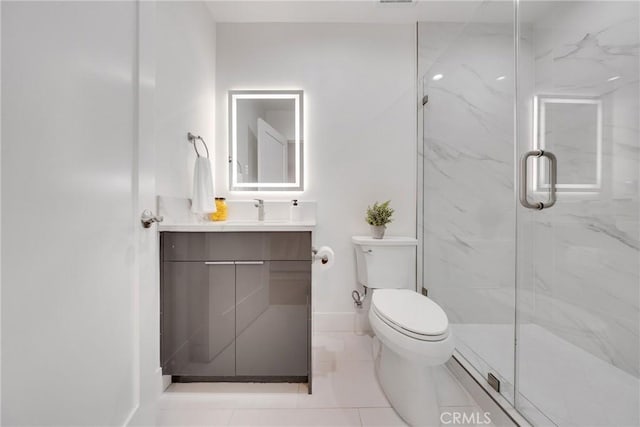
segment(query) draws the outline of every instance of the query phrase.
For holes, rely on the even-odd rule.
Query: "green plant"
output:
[[[375,202],[372,206],[367,206],[366,219],[367,223],[373,226],[384,226],[392,221],[392,217],[394,210],[389,206],[390,200],[382,203]]]

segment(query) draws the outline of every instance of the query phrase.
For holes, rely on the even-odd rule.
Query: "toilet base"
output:
[[[396,412],[411,426],[440,426],[440,414],[432,366],[403,358],[381,342],[379,347],[375,353],[375,372],[382,389]]]

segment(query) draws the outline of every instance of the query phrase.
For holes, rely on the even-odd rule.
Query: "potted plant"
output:
[[[371,227],[373,238],[382,239],[386,229],[386,224],[392,222],[393,209],[389,207],[390,200],[382,203],[375,202],[372,206],[368,206],[366,214],[366,221]]]

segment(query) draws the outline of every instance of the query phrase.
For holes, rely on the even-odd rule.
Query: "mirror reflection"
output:
[[[599,189],[601,185],[602,144],[602,101],[596,97],[585,97],[549,95],[540,95],[534,98],[537,125],[536,148],[551,150],[562,163],[562,167],[558,169],[557,186],[557,191],[591,191]],[[536,181],[539,188],[548,188],[546,162],[538,162],[535,170],[537,175]]]
[[[303,168],[302,161],[303,155],[302,126],[302,91],[231,91],[229,95],[230,99],[230,176],[231,190],[245,190],[252,191],[275,190],[294,191],[303,189]]]

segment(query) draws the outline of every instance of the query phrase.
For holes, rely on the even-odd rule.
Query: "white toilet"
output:
[[[415,266],[417,239],[401,237],[386,237],[380,240],[369,237],[353,236],[352,241],[355,246],[357,270],[357,277],[360,284],[373,291],[368,318],[374,333],[374,355],[376,375],[383,390],[396,412],[411,426],[425,426],[440,425],[435,383],[432,371],[433,367],[444,364],[451,356],[454,350],[454,342],[445,313],[439,305],[416,291]]]

